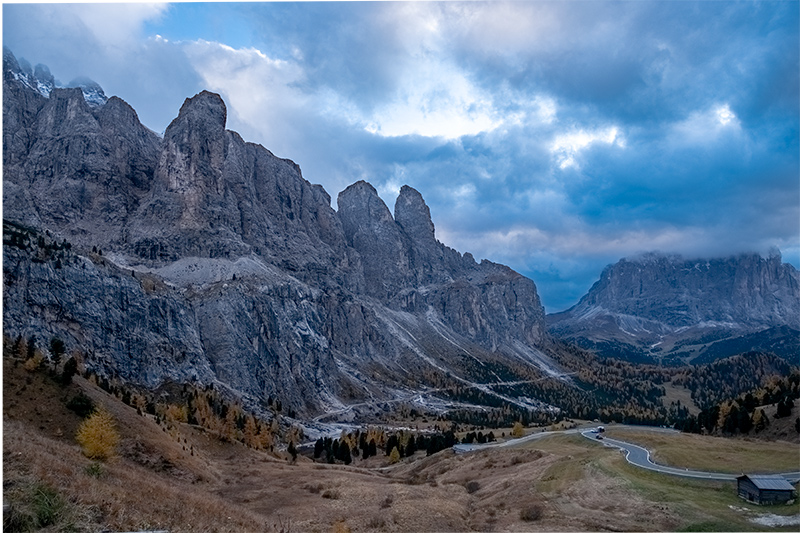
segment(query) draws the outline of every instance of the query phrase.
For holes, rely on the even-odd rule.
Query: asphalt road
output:
[[[518,439],[513,439],[500,443],[481,445],[471,445],[459,444],[453,447],[458,454],[480,449],[496,447],[512,447],[552,435],[559,435],[579,433],[589,440],[608,447],[618,448],[624,452],[629,463],[642,468],[666,474],[689,478],[723,481],[735,481],[738,476],[733,474],[700,471],[671,467],[657,464],[652,461],[648,450],[640,446],[630,443],[605,437],[601,440],[596,439],[597,434],[592,432],[592,429],[574,429],[563,431],[534,433]],[[800,471],[779,474],[792,483],[800,482]],[[666,433],[680,433],[675,430],[660,428],[637,427],[637,428]]]
[[[738,476],[733,474],[700,471],[671,467],[657,464],[652,461],[648,450],[640,446],[622,441],[605,437],[601,440],[596,439],[597,434],[590,430],[580,431],[583,436],[595,442],[600,443],[605,446],[618,448],[625,452],[627,461],[635,466],[654,471],[667,474],[690,478],[726,481],[735,481]],[[778,474],[793,483],[800,481],[800,472],[790,472]]]

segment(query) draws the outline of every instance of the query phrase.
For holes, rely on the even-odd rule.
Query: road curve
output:
[[[601,440],[596,439],[597,433],[593,433],[591,429],[570,429],[572,430],[534,433],[518,439],[509,440],[501,443],[483,444],[458,444],[454,446],[455,453],[464,453],[487,448],[514,447],[533,440],[537,440],[551,435],[580,434],[591,441],[609,447],[617,448],[625,452],[627,461],[636,466],[653,471],[688,478],[722,481],[735,481],[738,476],[733,474],[699,471],[660,465],[652,461],[648,450],[635,444],[605,437]],[[800,472],[777,473],[792,483],[800,482]],[[680,433],[676,430],[657,428],[645,428],[656,431],[668,433]]]
[[[738,476],[733,474],[699,471],[660,465],[652,461],[648,450],[640,446],[622,441],[605,437],[601,440],[596,439],[597,434],[590,430],[580,431],[584,437],[605,446],[618,448],[625,452],[627,461],[635,466],[654,471],[667,474],[690,478],[724,481],[735,481]],[[800,482],[800,472],[777,473],[792,483]]]

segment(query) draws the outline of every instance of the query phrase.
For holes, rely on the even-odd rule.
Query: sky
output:
[[[322,184],[332,197],[359,179],[372,183],[391,210],[402,184],[419,189],[430,208],[438,239],[450,247],[512,267],[535,281],[547,313],[567,309],[588,291],[606,265],[650,250],[706,258],[780,248],[784,261],[800,266],[800,1],[634,1],[217,3],[3,4],[3,42],[19,58],[47,65],[61,83],[85,75],[133,106],[146,126],[161,133],[176,115],[184,99],[205,89],[220,93],[228,106],[228,128],[299,164],[307,181]]]

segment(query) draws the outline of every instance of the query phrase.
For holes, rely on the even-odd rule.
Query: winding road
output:
[[[436,393],[453,389],[453,385],[441,388],[432,388],[425,390],[417,390],[400,397],[380,400],[373,400],[347,405],[340,409],[326,412],[317,416],[312,419],[313,422],[321,422],[327,418],[340,416],[351,411],[353,408],[369,406],[385,405],[396,403],[412,402],[417,401],[422,402],[422,398]],[[494,386],[513,386],[517,385],[535,383],[556,377],[564,377],[576,374],[576,372],[569,372],[555,375],[549,375],[539,378],[531,380],[505,381],[485,383],[477,383],[464,381],[460,388],[467,389],[476,388],[485,392],[499,397],[502,399],[509,400],[505,396],[499,395],[490,390]],[[474,407],[474,404],[463,403],[449,400],[442,400],[442,403],[457,407]]]
[[[625,452],[627,461],[635,466],[662,473],[691,478],[724,481],[735,481],[738,476],[733,474],[700,471],[671,467],[657,464],[652,461],[648,450],[635,444],[605,437],[601,440],[596,440],[596,434],[589,430],[585,430],[580,433],[592,441],[600,443],[605,446],[618,448]],[[792,483],[800,482],[800,471],[776,474],[785,478]]]
[[[480,449],[495,447],[513,447],[551,435],[580,434],[593,442],[622,450],[625,454],[628,462],[638,467],[666,474],[689,478],[722,481],[735,481],[738,476],[733,474],[699,471],[660,465],[652,461],[648,450],[635,444],[605,437],[601,440],[597,439],[597,433],[592,429],[572,429],[563,431],[534,433],[521,438],[494,444],[476,445],[459,444],[453,447],[457,453],[463,453]],[[800,481],[800,471],[776,474],[785,478],[791,483],[796,483]],[[676,430],[659,428],[648,428],[649,430],[667,433],[680,433]]]

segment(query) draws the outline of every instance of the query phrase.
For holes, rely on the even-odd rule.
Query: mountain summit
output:
[[[100,85],[89,78],[81,77],[75,79],[65,86],[55,79],[46,65],[38,64],[32,68],[28,62],[21,58],[17,60],[12,51],[4,46],[3,51],[3,76],[14,79],[24,86],[38,93],[47,98],[55,88],[80,88],[85,100],[89,106],[97,107],[106,103],[108,99]]]
[[[325,189],[304,179],[298,166],[226,129],[227,108],[219,95],[205,91],[187,99],[161,139],[142,125],[133,109],[118,97],[91,106],[83,89],[55,87],[46,95],[16,74],[14,55],[6,50],[4,65],[4,326],[6,335],[63,339],[69,349],[82,350],[86,365],[100,374],[151,387],[170,381],[212,385],[257,405],[271,396],[301,414],[323,413],[357,401],[398,400],[414,391],[449,386],[483,387],[481,394],[529,408],[537,402],[521,395],[500,395],[481,384],[488,380],[530,381],[560,373],[546,354],[544,312],[533,282],[507,267],[459,253],[437,241],[429,210],[420,192],[403,186],[393,215],[368,182],[357,182],[340,193],[336,212]]]
[[[549,330],[558,337],[575,340],[606,355],[646,360],[700,361],[755,349],[762,349],[796,357],[800,322],[800,274],[791,264],[783,263],[779,252],[775,251],[766,258],[753,254],[705,260],[686,260],[679,256],[651,253],[630,259],[623,259],[605,269],[599,279],[577,305],[567,311],[547,316]]]

